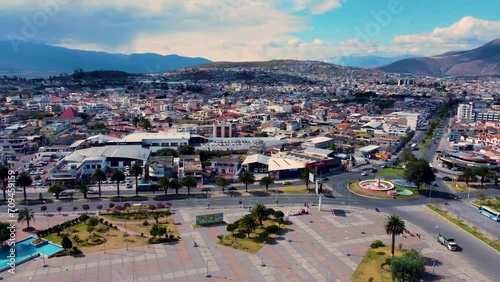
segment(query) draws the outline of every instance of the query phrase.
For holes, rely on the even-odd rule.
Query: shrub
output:
[[[388,257],[387,259],[386,257],[385,264],[387,265],[391,265],[392,261],[392,257]]]
[[[482,193],[477,193],[476,198],[481,201],[484,201],[486,199],[486,195]]]
[[[90,216],[86,213],[85,213],[81,215],[80,216],[79,218],[81,222],[85,222],[89,217]]]
[[[369,246],[373,249],[375,249],[379,247],[383,247],[384,245],[382,241],[380,240],[376,240]]]
[[[109,203],[108,207],[111,209],[116,206],[115,205],[114,203],[113,203]]]
[[[117,207],[116,205],[114,209],[117,211],[122,211],[123,209],[123,207],[121,205],[117,205]]]
[[[104,220],[103,218],[99,218],[99,223],[103,224]]]
[[[143,222],[143,226],[149,226],[149,222],[146,220]]]
[[[216,236],[218,237],[217,238],[220,240],[222,240],[224,237],[224,235],[220,234]]]
[[[77,209],[79,208],[75,206],[74,208],[73,206],[73,211],[79,210]]]
[[[75,246],[73,247],[71,252],[73,253],[71,254],[80,254],[83,252]]]
[[[100,210],[104,207],[103,206],[99,204],[99,206],[98,204],[96,208],[99,210]]]
[[[165,205],[161,203],[157,203],[156,206],[158,209],[164,209],[165,207]]]
[[[99,223],[99,219],[95,216],[91,216],[93,217],[89,217],[86,221],[86,224],[90,226],[97,226]]]
[[[400,250],[404,249],[403,248],[404,243],[403,245],[403,243],[399,243],[398,248]]]
[[[131,204],[127,202],[128,203],[124,203],[123,205],[124,209],[130,208],[131,206]]]
[[[267,238],[269,236],[269,232],[267,231],[262,231],[264,232],[260,233],[259,237],[263,238]]]
[[[281,211],[275,211],[273,215],[275,218],[281,218],[279,217],[283,218],[284,217],[284,213]]]
[[[151,210],[156,210],[156,206],[154,205],[150,205],[149,208]]]
[[[175,237],[173,234],[170,234],[169,237],[169,239],[173,240]]]
[[[109,231],[109,227],[107,226],[98,226],[96,229],[97,232],[104,233]]]
[[[266,227],[266,231],[269,233],[274,234],[276,234],[279,228],[277,227],[279,226],[273,225]]]
[[[238,228],[238,225],[234,223],[231,223],[227,225],[226,228],[227,231],[232,233],[233,232]]]
[[[368,280],[368,282],[373,282],[374,280],[373,276],[372,278],[371,276]]]
[[[41,206],[40,209],[41,212],[46,212],[47,210],[47,206]]]
[[[105,225],[109,225],[109,222],[108,221],[104,221],[104,222]]]

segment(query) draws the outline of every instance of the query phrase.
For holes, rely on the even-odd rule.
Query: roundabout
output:
[[[379,180],[366,180],[359,182],[359,186],[364,189],[375,191],[386,191],[394,189],[394,184],[388,181],[377,179]]]

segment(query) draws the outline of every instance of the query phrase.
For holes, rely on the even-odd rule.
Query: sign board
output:
[[[204,225],[209,224],[220,223],[224,222],[223,217],[223,213],[215,213],[217,214],[198,215],[196,217],[196,224],[199,225]]]
[[[309,181],[314,183],[315,181],[315,175],[313,173],[309,173]]]

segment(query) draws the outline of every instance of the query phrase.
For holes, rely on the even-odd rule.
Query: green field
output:
[[[392,168],[386,168],[381,170],[376,173],[376,175],[380,175],[384,176],[388,175],[393,176],[391,175],[403,176],[405,171],[404,169],[395,167],[390,167]]]

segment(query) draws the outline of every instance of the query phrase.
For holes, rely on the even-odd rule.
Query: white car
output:
[[[363,176],[367,176],[367,174],[364,170],[361,174]]]
[[[126,188],[132,188],[132,184],[131,183],[127,183],[126,186]]]
[[[90,189],[87,194],[98,194],[99,192],[98,191],[94,189]]]

